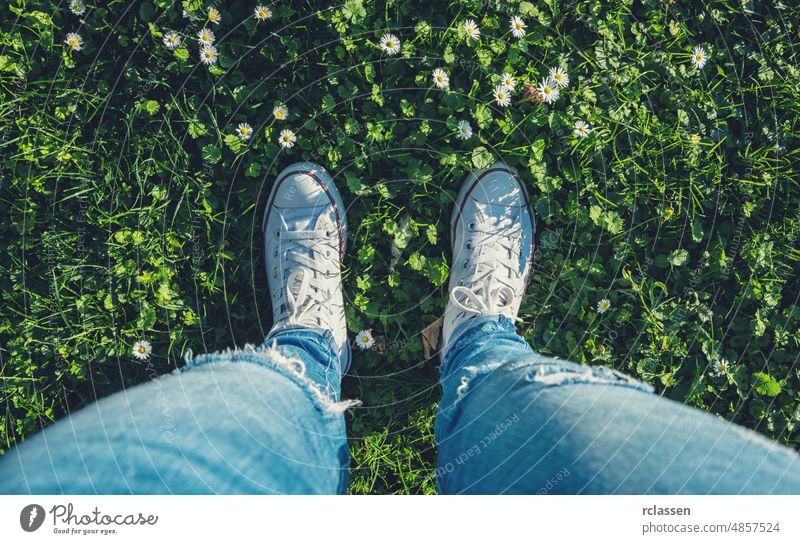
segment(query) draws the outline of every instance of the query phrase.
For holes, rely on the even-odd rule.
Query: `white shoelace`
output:
[[[322,284],[323,276],[329,278],[338,273],[338,248],[334,247],[336,240],[329,229],[290,231],[281,231],[280,235],[284,243],[288,245],[280,270],[281,278],[285,275],[287,269],[291,269],[285,283],[281,288],[277,302],[283,309],[280,315],[280,320],[295,324],[332,327],[332,323],[320,323],[320,315],[329,316],[331,312],[317,311],[325,308],[333,294]]]
[[[450,299],[454,306],[467,315],[496,314],[510,314],[516,297],[516,291],[510,280],[516,280],[520,277],[517,265],[519,257],[519,239],[521,235],[521,227],[509,218],[498,219],[485,221],[473,221],[470,231],[474,234],[469,243],[472,251],[477,251],[476,255],[471,258],[474,268],[471,276],[460,285],[453,288],[450,293]]]

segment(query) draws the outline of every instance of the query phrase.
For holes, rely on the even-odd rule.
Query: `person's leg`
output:
[[[276,335],[277,352],[266,346],[233,353],[198,357],[180,370],[98,401],[55,423],[0,457],[0,493],[66,494],[255,493],[342,493],[346,487],[348,455],[343,410],[348,404],[338,402],[340,367],[328,333],[297,329]]]
[[[436,423],[436,435],[439,448],[438,485],[442,493],[669,494],[757,494],[800,493],[800,457],[793,451],[751,431],[701,411],[655,395],[650,387],[606,367],[591,367],[534,354],[506,317],[478,317],[450,349],[442,366],[442,385],[444,393]]]
[[[340,401],[340,381],[351,360],[344,319],[340,264],[344,254],[346,227],[343,204],[329,175],[317,165],[303,163],[290,166],[280,174],[270,194],[264,220],[265,250],[274,325],[263,347],[196,358],[181,370],[101,400],[56,423],[0,458],[0,493],[334,493],[346,490],[348,457],[343,410],[353,403]]]
[[[534,223],[523,185],[504,166],[500,165],[469,177],[461,190],[452,219],[453,261],[450,282],[451,298],[444,316],[441,379],[443,395],[436,421],[436,439],[439,450],[437,484],[442,493],[800,493],[800,458],[795,452],[731,423],[653,394],[650,387],[609,368],[586,366],[534,354],[526,341],[515,333],[513,322],[527,283],[534,250],[528,234]]]

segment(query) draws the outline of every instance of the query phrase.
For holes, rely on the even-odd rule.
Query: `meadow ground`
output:
[[[420,330],[443,312],[449,267],[448,222],[453,199],[465,174],[501,158],[519,171],[530,191],[539,224],[536,269],[521,311],[521,329],[536,350],[592,365],[608,365],[652,383],[660,394],[720,415],[797,448],[800,444],[799,222],[800,218],[800,12],[795,1],[663,0],[477,1],[346,0],[343,4],[280,0],[259,11],[255,0],[217,1],[215,13],[198,0],[118,0],[75,2],[11,0],[0,5],[0,297],[0,452],[82,404],[181,366],[185,350],[212,351],[261,341],[271,326],[260,229],[264,203],[276,173],[297,159],[319,162],[333,173],[346,201],[351,229],[344,275],[350,333],[370,329],[381,348],[357,351],[344,391],[364,404],[350,413],[352,493],[434,493],[433,418],[438,397],[437,359],[424,359]],[[145,339],[153,347],[149,358],[133,357],[133,345]],[[294,146],[280,145],[284,129],[294,133]]]

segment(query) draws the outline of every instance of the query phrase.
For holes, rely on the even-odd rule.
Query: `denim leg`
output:
[[[704,412],[655,395],[649,386],[606,367],[591,367],[534,354],[507,319],[494,317],[471,320],[448,352],[442,365],[443,396],[436,422],[436,439],[439,450],[437,481],[440,493],[672,494],[759,494],[800,493],[800,455],[751,431]]]
[[[340,402],[340,367],[329,333],[299,328],[274,334],[263,346],[194,358],[182,369],[98,401],[53,424],[0,458],[0,493],[71,494],[109,494],[282,493],[329,494],[345,492],[348,473],[348,454],[343,411],[350,403]]]

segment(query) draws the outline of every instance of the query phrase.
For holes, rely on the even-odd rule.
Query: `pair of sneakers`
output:
[[[301,162],[289,166],[279,174],[268,198],[263,224],[267,272],[274,322],[272,332],[299,327],[330,330],[338,350],[343,372],[350,368],[351,350],[347,335],[341,274],[341,264],[345,257],[347,225],[345,206],[331,176],[321,167],[313,163]],[[515,321],[532,270],[535,222],[526,189],[516,174],[504,164],[498,163],[490,168],[470,174],[462,185],[451,216],[450,237],[453,254],[449,284],[449,300],[444,314],[440,354],[442,358],[456,339],[454,333],[462,323],[477,316],[504,316]]]

